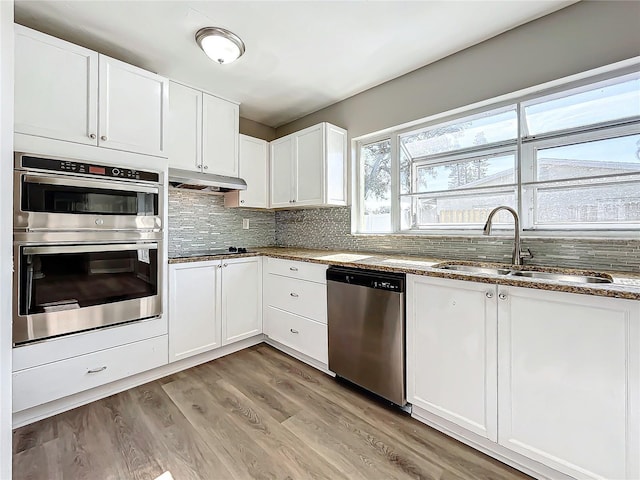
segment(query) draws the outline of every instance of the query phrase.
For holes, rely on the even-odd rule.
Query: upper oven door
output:
[[[159,230],[161,226],[161,217],[159,212],[160,186],[112,179],[98,179],[16,170],[14,174],[14,229],[30,231],[109,230]]]

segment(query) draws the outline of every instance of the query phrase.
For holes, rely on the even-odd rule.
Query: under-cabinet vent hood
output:
[[[207,193],[224,193],[236,190],[247,190],[247,183],[241,178],[212,174],[207,174],[179,169],[169,168],[169,184],[171,187],[185,189]]]

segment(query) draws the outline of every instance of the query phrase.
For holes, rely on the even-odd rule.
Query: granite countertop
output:
[[[640,300],[640,273],[603,271],[590,271],[548,267],[534,267],[545,272],[576,274],[595,276],[612,276],[613,283],[588,284],[565,281],[537,279],[485,273],[476,273],[438,269],[433,266],[440,263],[449,263],[526,270],[535,268],[526,266],[518,268],[502,264],[481,262],[459,261],[423,257],[376,253],[304,249],[292,247],[265,247],[255,249],[251,252],[243,254],[234,253],[226,255],[174,258],[169,260],[169,264],[249,257],[259,255],[291,260],[339,266],[405,273],[487,283],[602,296],[635,300]]]

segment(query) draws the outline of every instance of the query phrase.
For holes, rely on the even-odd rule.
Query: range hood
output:
[[[207,193],[224,193],[237,190],[247,190],[247,183],[241,178],[212,174],[207,174],[180,169],[169,168],[169,185],[174,188],[187,189]]]

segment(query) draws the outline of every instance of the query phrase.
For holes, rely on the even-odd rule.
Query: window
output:
[[[490,211],[498,205],[509,205],[519,212],[524,230],[532,231],[636,230],[640,228],[640,73],[636,72],[603,81],[517,99],[512,103],[408,130],[396,130],[385,137],[357,143],[359,175],[356,230],[360,232],[458,232],[480,231]],[[505,211],[496,216],[495,228],[512,228],[513,220]]]

